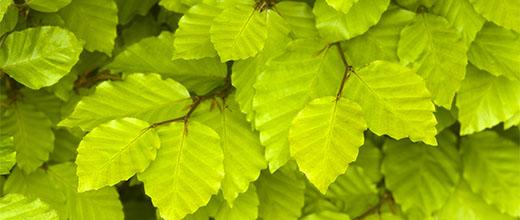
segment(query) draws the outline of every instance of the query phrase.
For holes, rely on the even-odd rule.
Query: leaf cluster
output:
[[[443,219],[485,220],[520,219],[520,1],[504,0],[103,0],[0,0],[0,219],[188,219],[244,220],[339,219]]]

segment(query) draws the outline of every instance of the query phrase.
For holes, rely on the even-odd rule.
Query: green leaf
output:
[[[462,139],[462,155],[464,166],[464,179],[468,181],[469,185],[473,191],[479,193],[487,203],[495,204],[501,212],[504,212],[516,217],[520,217],[520,206],[517,205],[520,203],[520,172],[518,168],[520,161],[520,148],[513,142],[500,137],[495,133],[491,131],[486,131]]]
[[[250,124],[245,120],[245,116],[240,111],[236,102],[234,102],[234,96],[229,96],[225,102],[217,102],[220,108],[214,109],[210,106],[203,106],[209,109],[203,109],[195,119],[209,126],[219,134],[220,138],[220,145],[223,151],[224,157],[224,171],[225,173],[221,188],[224,198],[230,206],[234,204],[234,200],[238,197],[240,193],[245,193],[251,182],[256,180],[259,176],[262,169],[266,168],[266,162],[264,156],[264,150],[260,143],[257,132],[253,131]]]
[[[105,64],[105,63],[108,58],[106,55],[99,52],[89,52],[84,50],[81,54],[79,60],[67,75],[62,78],[55,84],[49,87],[44,88],[48,91],[54,93],[55,96],[64,101],[68,101],[71,97],[75,95],[74,87],[75,87],[74,83],[77,79],[79,75],[89,72],[93,71],[95,67]]]
[[[110,121],[95,128],[91,131],[83,138],[78,147],[78,155],[76,160],[79,183],[78,191],[82,192],[116,184],[120,181],[129,179],[133,175],[144,171],[155,158],[157,150],[160,146],[160,140],[155,130],[151,129],[149,123],[133,118],[123,118]]]
[[[334,201],[327,198],[317,189],[312,184],[307,181],[306,183],[305,196],[305,204],[302,210],[302,216],[306,216],[311,214],[320,212],[325,210],[336,211],[340,211],[342,207],[338,207],[338,202],[334,200]]]
[[[61,109],[64,103],[58,98],[52,94],[47,92],[44,90],[33,90],[24,88],[19,91],[23,97],[23,102],[34,106],[39,111],[43,112],[51,121],[53,125],[57,124],[61,119]]]
[[[358,217],[373,206],[377,204],[378,200],[378,192],[376,186],[367,175],[361,167],[350,166],[345,174],[339,176],[334,183],[330,185],[329,190],[325,196],[330,201],[334,201],[336,205],[341,206],[342,212],[346,213],[352,217]]]
[[[16,6],[12,5],[9,6],[6,12],[0,16],[1,18],[3,15],[3,19],[0,19],[0,36],[4,35],[4,34],[14,30],[18,22],[19,12],[18,14],[18,9]],[[3,2],[12,2],[9,0],[3,0]],[[2,6],[0,6],[0,7],[4,7]]]
[[[265,63],[270,59],[283,53],[286,46],[290,41],[288,34],[290,31],[287,26],[288,26],[286,21],[274,11],[268,10],[267,20],[268,32],[268,36],[264,50],[260,52],[257,56],[249,58],[245,60],[240,60],[233,63],[231,79],[233,85],[236,89],[235,98],[243,112],[247,114],[247,120],[252,122],[254,125],[254,117],[253,100],[256,92],[254,86],[258,77],[264,70],[266,68]]]
[[[463,135],[471,134],[494,126],[511,118],[520,111],[520,81],[510,80],[502,76],[494,76],[486,72],[469,65],[467,69],[467,73],[457,97],[456,104],[459,110],[458,119],[461,124],[460,134]]]
[[[176,30],[174,43],[175,51],[173,57],[175,59],[198,59],[206,57],[214,57],[218,55],[210,39],[210,29],[214,19],[222,12],[222,9],[214,5],[202,2],[190,8],[179,21],[179,28]]]
[[[203,206],[208,203],[212,195],[217,193],[220,187],[224,174],[222,149],[220,147],[220,139],[217,133],[209,127],[198,122],[190,121],[185,129],[183,122],[175,122],[164,127],[159,127],[158,132],[161,142],[161,147],[158,152],[156,158],[143,173],[138,174],[138,178],[144,182],[145,191],[148,196],[150,196],[154,206],[158,207],[161,217],[167,219],[181,219],[187,215],[195,212],[198,208]]]
[[[116,47],[114,54],[119,54],[123,50],[132,45],[148,37],[153,37],[159,35],[161,32],[160,22],[156,20],[154,15],[151,14],[146,16],[139,16],[134,19],[130,23],[123,27],[116,41],[117,43],[119,40],[119,43]]]
[[[314,213],[306,216],[301,220],[350,220],[350,217],[346,214],[340,212],[328,211],[320,211],[322,212]]]
[[[361,69],[350,77],[345,85],[344,95],[349,98],[357,102],[362,107],[369,129],[378,135],[386,134],[393,138],[398,139],[409,137],[413,142],[421,141],[427,144],[436,145],[435,135],[437,134],[435,127],[436,121],[432,111],[436,110],[430,100],[430,95],[422,79],[411,70],[401,65],[383,61],[376,61]]]
[[[358,0],[326,0],[327,4],[336,10],[344,13],[348,13],[353,5],[358,2],[360,1]]]
[[[16,167],[11,173],[4,186],[4,193],[18,193],[33,199],[38,198],[49,205],[58,212],[58,215],[65,217],[68,215],[66,206],[66,202],[65,192],[55,183],[50,175],[44,170],[40,168],[28,174]]]
[[[9,34],[3,43],[0,49],[0,69],[8,74],[19,82],[32,89],[38,89],[42,87],[49,86],[55,83],[69,72],[72,67],[78,60],[82,49],[82,45],[71,32],[58,27],[42,26],[43,27],[30,28]]]
[[[380,170],[381,160],[383,156],[381,151],[373,142],[373,141],[367,138],[365,141],[363,146],[361,146],[357,159],[350,165],[363,168],[364,172],[374,183],[378,183],[382,178],[382,174]]]
[[[17,165],[26,172],[31,172],[44,163],[48,158],[50,153],[53,149],[54,135],[51,129],[51,122],[45,114],[35,109],[35,107],[31,105],[23,103],[17,103],[10,108],[6,109],[0,121],[0,134],[5,135],[13,136],[14,140],[14,144],[16,151],[16,157]]]
[[[257,194],[255,185],[251,185],[247,191],[239,195],[235,201],[232,207],[226,203],[222,203],[215,217],[215,220],[256,220],[258,216],[258,212],[259,200]]]
[[[441,107],[437,107],[436,110],[435,115],[438,123],[436,126],[437,131],[440,132],[445,129],[451,126],[456,123],[457,119],[456,117],[456,113],[452,110],[447,110]]]
[[[0,0],[0,21],[2,20],[4,16],[7,12],[9,7],[13,2],[14,1],[8,0]]]
[[[510,216],[500,213],[497,208],[493,206],[486,203],[479,195],[474,193],[470,188],[467,182],[463,180],[461,180],[456,189],[454,193],[452,194],[443,207],[437,214],[439,220],[487,220],[492,219],[513,220],[514,218]]]
[[[303,2],[287,1],[283,1],[276,4],[276,11],[288,24],[290,28],[291,32],[295,38],[318,38],[319,33],[315,25],[315,20],[314,15],[312,12],[312,8],[307,4]],[[268,14],[268,29],[270,28],[269,21],[269,11]],[[266,45],[270,43],[271,39],[267,39]],[[272,38],[269,35],[268,33],[268,38]],[[284,41],[276,40],[279,42],[283,42]]]
[[[255,112],[255,126],[260,132],[260,140],[266,148],[266,158],[269,163],[270,170],[274,171],[285,164],[290,157],[289,150],[288,135],[292,120],[311,98],[335,95],[344,69],[337,49],[315,40],[298,40],[289,45],[285,53],[270,60],[264,72],[259,76],[255,85],[256,93],[253,102],[253,108]]]
[[[191,102],[188,91],[180,84],[170,79],[163,80],[158,74],[130,74],[122,81],[107,81],[100,84],[96,87],[96,91],[91,95],[84,97],[76,106],[72,114],[59,123],[60,126],[64,126],[71,127],[78,126],[84,130],[90,130],[98,125],[117,118],[126,117],[134,117],[152,123],[181,116],[184,114],[185,108]]]
[[[69,4],[73,0],[27,0],[25,3],[32,9],[43,12],[55,12]]]
[[[77,154],[77,147],[81,139],[75,136],[65,129],[58,129],[54,130],[55,140],[54,145],[54,149],[50,155],[49,161],[60,162],[64,162],[75,161]]]
[[[197,60],[171,60],[174,53],[172,42],[174,41],[173,34],[169,32],[163,32],[157,37],[146,38],[135,44],[130,46],[115,57],[114,61],[108,65],[108,68],[116,72],[137,73],[159,73],[165,76],[170,77],[180,82],[189,89],[194,91],[199,94],[203,94],[222,84],[226,75],[226,65],[219,62],[218,58],[208,58]]]
[[[115,188],[109,187],[93,191],[81,193],[77,193],[77,178],[74,164],[69,163],[60,164],[49,166],[47,170],[38,169],[30,174],[25,174],[16,168],[8,179],[5,186],[6,192],[23,194],[29,198],[38,198],[47,203],[58,212],[60,219],[83,220],[93,219],[100,220],[114,220],[123,219],[122,205],[118,198],[118,194]]]
[[[503,28],[490,23],[486,23],[475,39],[469,50],[468,55],[469,61],[474,65],[480,69],[485,70],[496,76],[502,75],[511,79],[520,80],[520,69],[517,67],[520,66],[520,34]]]
[[[399,44],[398,53],[401,63],[412,67],[425,81],[427,88],[432,94],[434,103],[450,110],[453,99],[460,86],[465,74],[465,67],[467,63],[466,50],[464,43],[456,32],[444,18],[425,13],[416,17],[414,21],[402,30]]]
[[[347,13],[337,11],[326,3],[326,0],[317,0],[314,6],[313,11],[316,17],[316,25],[322,37],[328,42],[334,42],[347,40],[365,33],[371,26],[377,24],[383,13],[387,8],[389,4],[390,0],[358,0]]]
[[[303,108],[294,119],[289,133],[290,151],[292,156],[296,161],[301,171],[306,175],[308,180],[312,183],[323,193],[325,193],[330,184],[341,174],[347,170],[348,164],[356,160],[358,153],[358,148],[363,145],[364,139],[363,131],[367,128],[366,123],[363,117],[361,107],[353,101],[344,98],[337,100],[336,97],[329,96],[312,100],[308,105]]]
[[[255,10],[254,1],[247,1],[247,3],[238,4],[234,6],[223,10],[214,20],[210,30],[211,40],[222,62],[233,60],[239,60],[254,56],[263,49],[267,38],[267,28],[266,24],[267,16],[267,12]]]
[[[12,167],[15,165],[16,161],[16,153],[12,136],[0,136],[0,175],[2,175],[9,174]]]
[[[299,218],[301,214],[301,209],[304,204],[304,191],[305,185],[303,179],[295,171],[287,169],[280,169],[272,174],[265,172],[257,182],[257,190],[260,202],[259,211],[259,216],[263,219],[274,219],[295,220]]]
[[[0,198],[0,219],[8,220],[23,219],[34,219],[59,220],[58,216],[55,210],[49,208],[49,205],[43,202],[39,199],[29,199],[19,194],[8,194]]]
[[[468,47],[475,38],[477,34],[483,26],[485,22],[484,18],[478,14],[468,0],[435,0],[431,9],[432,13],[442,16],[447,19],[451,26],[456,29],[459,34],[462,38],[466,45]]]
[[[199,2],[201,2],[201,0],[160,0],[159,5],[160,5],[168,10],[173,11],[179,13],[184,13],[193,5]]]
[[[385,12],[382,16],[378,24],[372,27],[364,34],[349,40],[345,43],[344,52],[345,52],[350,64],[356,67],[361,67],[370,63],[376,60],[384,60],[397,62],[399,60],[397,54],[397,48],[401,30],[414,19],[415,14],[409,11],[397,8],[392,8]]]
[[[520,33],[520,20],[517,15],[520,14],[520,1],[496,0],[468,0],[472,3],[475,10],[488,20],[506,28],[513,30]]]
[[[100,51],[110,56],[114,45],[114,40],[116,37],[116,27],[118,22],[117,11],[117,6],[114,0],[72,0],[72,2],[58,12],[65,22],[65,27],[74,33],[77,37],[85,42],[84,48],[89,51]]]
[[[151,8],[156,4],[158,0],[115,0],[118,10],[118,20],[120,24],[124,25],[130,22],[135,16],[136,15],[142,15],[142,16],[146,15]]]
[[[514,126],[519,126],[520,124],[520,112],[519,112],[515,114],[511,118],[504,122],[504,129],[508,129]]]
[[[405,140],[399,141],[389,140],[385,143],[384,148],[385,155],[382,166],[382,171],[385,176],[385,184],[387,188],[391,190],[396,202],[401,205],[402,209],[406,212],[410,212],[419,211],[429,216],[433,212],[441,208],[454,190],[460,178],[460,159],[456,147],[457,138],[450,131],[446,131],[438,135],[439,147],[433,147],[418,143],[414,143]]]

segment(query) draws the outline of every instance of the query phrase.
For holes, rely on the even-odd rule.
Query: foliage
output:
[[[84,219],[249,220],[394,219],[487,220],[520,219],[520,1],[508,0],[97,0],[0,0],[0,219]]]

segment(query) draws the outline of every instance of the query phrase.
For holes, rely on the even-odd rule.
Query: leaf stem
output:
[[[393,198],[391,194],[387,191],[385,191],[381,196],[381,197],[378,203],[371,207],[367,210],[357,217],[352,220],[359,220],[363,219],[376,212],[379,212],[379,210],[384,203],[388,201],[391,202],[393,202]]]
[[[219,97],[225,102],[225,100],[229,95],[232,91],[233,88],[231,82],[232,62],[230,61],[226,63],[227,67],[227,72],[225,80],[224,85],[214,89],[211,91],[203,95],[195,95],[191,97],[193,101],[189,108],[188,112],[183,116],[154,123],[148,127],[148,129],[155,128],[159,126],[169,124],[169,123],[183,121],[184,123],[185,129],[187,129],[188,120],[197,108],[203,101]]]
[[[353,67],[350,65],[349,65],[343,52],[343,50],[339,42],[335,42],[337,43],[334,43],[337,47],[339,53],[343,64],[344,64],[345,68],[345,69],[341,83],[338,91],[336,96],[336,100],[337,102],[340,98],[343,92],[344,86],[349,77],[351,72],[354,72]]]

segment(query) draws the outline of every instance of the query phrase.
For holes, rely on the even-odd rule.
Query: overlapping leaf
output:
[[[272,174],[264,173],[257,183],[257,190],[260,201],[259,212],[259,216],[264,219],[278,219],[295,220],[299,218],[301,214],[301,209],[304,204],[304,191],[305,185],[303,179],[295,172],[289,169],[281,169]]]
[[[109,220],[114,220],[123,219],[122,205],[118,198],[118,194],[115,188],[108,187],[94,191],[81,193],[77,193],[77,178],[74,164],[69,163],[60,164],[49,166],[47,170],[42,169],[38,169],[30,174],[25,174],[17,169],[10,175],[4,187],[6,192],[23,194],[29,198],[39,198],[44,202],[48,203],[50,207],[56,210],[61,219],[82,220],[92,219]]]
[[[388,6],[390,1],[388,0],[358,0],[350,9],[347,13],[337,11],[326,3],[326,0],[317,0],[314,6],[313,11],[316,17],[316,25],[322,37],[328,42],[333,42],[347,40],[362,34],[368,30],[369,28],[377,23]]]
[[[72,113],[59,124],[65,126],[71,127],[78,126],[85,130],[90,130],[98,125],[117,118],[126,117],[133,117],[153,123],[164,120],[178,117],[184,114],[185,108],[191,102],[188,91],[180,84],[170,79],[162,79],[158,74],[130,74],[122,81],[110,81],[104,82],[98,85],[94,94],[84,97],[77,105]]]
[[[78,153],[76,161],[77,166],[77,173],[79,180],[79,186],[78,191],[81,192],[113,185],[120,181],[128,179],[135,174],[144,171],[155,158],[157,150],[160,145],[160,140],[155,130],[151,129],[149,123],[133,118],[123,118],[110,121],[95,128],[86,135],[82,140],[77,149]]]
[[[16,6],[7,4],[8,7],[7,8],[5,12],[5,15],[4,13],[0,11],[0,17],[4,16],[3,17],[3,19],[0,19],[0,35],[4,35],[4,34],[13,30],[18,22],[18,10]],[[4,0],[1,2],[5,2],[9,3],[12,1],[8,0]],[[0,7],[6,6],[6,5],[0,5]]]
[[[179,13],[183,13],[187,11],[191,6],[199,2],[201,2],[201,0],[161,0],[159,1],[159,5],[160,5],[168,10],[173,11]]]
[[[32,89],[37,89],[54,84],[61,78],[66,75],[77,61],[82,50],[82,44],[71,32],[58,27],[43,26],[43,27],[30,28],[10,34],[3,43],[0,49],[0,69],[8,74],[17,81]]]
[[[329,96],[312,100],[308,105],[303,108],[293,120],[289,135],[290,147],[291,156],[296,160],[301,171],[306,175],[308,180],[316,186],[322,193],[326,192],[328,187],[338,176],[346,171],[349,163],[357,159],[358,149],[364,142],[364,138],[363,131],[366,130],[366,123],[364,120],[360,106],[354,102],[344,98],[337,100],[336,97]]]
[[[11,168],[15,165],[16,161],[16,153],[13,141],[13,137],[11,136],[0,136],[0,175],[9,174]]]
[[[473,192],[466,181],[461,180],[457,187],[455,191],[446,202],[442,209],[437,214],[439,220],[483,220],[494,219],[513,220],[514,218],[505,214],[499,212],[497,208],[493,206],[486,203],[486,201],[477,194]]]
[[[292,120],[311,98],[334,95],[337,91],[344,69],[337,48],[312,40],[299,40],[290,45],[285,53],[269,61],[266,68],[263,73],[259,76],[255,85],[256,93],[253,102],[253,107],[255,110],[255,126],[260,132],[260,139],[266,148],[266,158],[269,163],[269,168],[273,171],[285,164],[289,157],[288,135]]]
[[[384,149],[385,155],[382,166],[382,171],[385,176],[385,184],[387,188],[391,190],[397,203],[399,203],[405,212],[414,212],[418,211],[427,215],[441,208],[454,190],[458,183],[460,174],[460,160],[456,147],[455,149],[456,137],[451,133],[445,131],[439,135],[439,147],[428,146],[418,143],[412,143],[406,140],[400,141],[389,140],[385,144]]]
[[[112,50],[115,44],[114,41],[116,37],[116,27],[118,22],[117,11],[117,6],[114,0],[72,0],[70,4],[60,10],[59,13],[64,22],[64,26],[71,31],[80,39],[85,41],[85,49],[89,51],[100,51],[110,56],[112,54]]]
[[[221,182],[224,176],[223,159],[223,154],[220,144],[220,139],[218,135],[214,130],[207,126],[194,121],[190,121],[187,128],[182,122],[176,122],[158,129],[158,133],[161,140],[161,147],[157,153],[157,157],[143,173],[138,174],[138,178],[144,182],[145,190],[146,194],[150,196],[154,205],[158,207],[161,217],[168,219],[182,219],[187,215],[195,212],[198,208],[203,206],[208,203],[212,195],[217,193],[221,185]]]
[[[55,12],[69,4],[72,0],[29,0],[25,2],[29,7],[35,10],[43,12]]]
[[[223,151],[224,159],[224,170],[225,174],[221,188],[224,198],[230,205],[234,204],[234,200],[242,193],[245,193],[251,182],[257,179],[260,174],[260,171],[266,167],[266,162],[264,156],[264,150],[260,143],[257,132],[253,131],[250,125],[246,120],[244,116],[240,111],[236,102],[234,102],[234,96],[230,96],[223,102],[218,102],[221,107],[217,109],[211,109],[203,110],[196,119],[213,128],[220,135],[220,145]]]
[[[330,210],[326,210],[315,213],[306,216],[301,220],[349,220],[351,219],[348,215],[341,212],[329,211]]]
[[[437,132],[435,128],[436,122],[433,112],[435,109],[430,100],[430,94],[426,88],[423,80],[411,70],[403,66],[397,64],[384,61],[375,61],[358,71],[350,77],[345,86],[344,95],[349,98],[357,102],[362,108],[369,129],[379,135],[387,134],[393,138],[398,139],[409,137],[413,142],[420,141],[432,145],[436,144],[435,136]]]
[[[224,9],[214,20],[210,30],[211,40],[222,62],[233,60],[239,60],[254,56],[263,49],[267,36],[267,28],[266,24],[267,16],[267,12],[256,10],[254,5],[254,1],[250,0],[242,4],[238,4],[233,7]]]
[[[2,20],[6,12],[7,12],[8,8],[12,3],[12,1],[8,0],[0,0],[0,21]]]
[[[433,6],[431,9],[432,12],[447,19],[451,26],[453,26],[462,37],[467,47],[468,47],[475,38],[477,34],[485,23],[485,19],[477,13],[471,4],[469,0],[437,0],[433,2]]]
[[[349,40],[344,44],[345,52],[351,64],[356,67],[361,67],[374,61],[377,60],[398,61],[397,50],[400,33],[405,26],[412,21],[415,16],[415,14],[409,11],[396,8],[392,8],[385,12],[382,16],[378,24],[370,28],[367,32],[362,35]]]
[[[232,74],[231,76],[233,85],[236,89],[235,98],[239,105],[242,112],[247,113],[247,120],[254,123],[253,100],[255,93],[254,85],[256,82],[258,76],[264,71],[266,62],[271,58],[280,55],[284,50],[288,42],[290,42],[289,34],[290,30],[287,23],[284,19],[275,12],[271,10],[267,10],[267,16],[268,36],[264,48],[257,56],[243,60],[235,61],[232,67]]]
[[[520,20],[517,15],[520,14],[520,1],[495,0],[470,0],[475,10],[488,20],[493,22],[504,27],[515,31],[520,33]]]
[[[258,210],[259,200],[257,194],[255,185],[251,185],[247,191],[239,195],[233,204],[233,207],[226,203],[222,203],[220,207],[215,216],[215,220],[256,220],[258,216]]]
[[[467,75],[463,82],[457,97],[458,119],[461,124],[460,134],[464,135],[474,133],[496,125],[501,122],[509,119],[520,111],[520,81],[510,80],[502,76],[494,76],[486,72],[469,65],[467,69]]]
[[[56,162],[64,162],[75,161],[77,154],[77,147],[81,139],[70,132],[66,129],[58,129],[54,130],[55,140],[54,144],[54,148],[50,156],[49,160]]]
[[[118,18],[119,24],[124,24],[122,25],[129,23],[132,18],[136,15],[146,15],[150,9],[159,0],[115,0],[116,3],[118,8]]]
[[[214,19],[218,15],[222,12],[222,9],[214,5],[202,2],[190,8],[179,21],[179,27],[175,33],[175,38],[174,42],[175,52],[173,56],[176,59],[197,59],[207,57],[213,57],[217,55],[217,53],[210,39],[210,29]]]
[[[312,8],[307,4],[303,2],[287,1],[283,1],[276,4],[276,12],[286,21],[289,26],[291,31],[294,35],[295,38],[318,38],[318,31],[315,25],[315,20],[314,15],[312,12]],[[269,21],[269,12],[268,15],[268,29],[270,28]],[[271,39],[268,39],[266,44],[270,43]],[[268,38],[272,38],[269,35],[268,33]]]
[[[0,134],[5,135],[13,136],[14,140],[14,144],[16,151],[16,157],[17,165],[26,172],[31,172],[44,163],[48,158],[50,153],[53,149],[54,139],[54,135],[51,129],[51,122],[45,114],[35,109],[35,107],[29,104],[22,103],[18,103],[5,111],[0,120]]]
[[[200,94],[204,94],[222,83],[226,73],[226,68],[225,64],[220,63],[217,58],[208,58],[196,60],[171,60],[175,51],[172,44],[174,40],[174,35],[169,32],[162,32],[159,36],[146,38],[133,45],[132,45],[116,56],[113,62],[108,65],[108,68],[114,71],[130,73],[158,73],[172,78],[180,82],[188,88]]]
[[[333,201],[336,205],[341,207],[341,211],[346,213],[352,217],[358,217],[373,206],[378,203],[378,198],[376,186],[367,175],[363,168],[356,166],[350,166],[345,174],[339,176],[333,184],[331,184],[329,190],[325,196],[329,201]]]
[[[371,182],[377,183],[381,180],[382,176],[380,169],[381,164],[381,160],[383,156],[381,151],[373,142],[373,141],[367,138],[365,141],[363,146],[361,146],[357,159],[351,164],[354,166],[361,167],[365,175],[369,177],[373,181]]]
[[[467,63],[466,48],[463,42],[455,30],[451,28],[448,22],[444,18],[425,13],[416,17],[413,22],[402,30],[399,43],[398,54],[402,63],[413,67],[417,72],[425,81],[427,87],[432,94],[435,104],[442,106],[448,109],[451,108],[453,98],[458,90],[465,74],[465,67]]]
[[[520,69],[517,67],[520,66],[520,34],[500,27],[491,23],[486,23],[475,39],[469,50],[468,55],[469,60],[473,65],[494,75],[498,76],[502,75],[511,79],[520,80]]]
[[[29,199],[19,194],[8,194],[0,198],[0,219],[6,219],[4,220],[13,219],[39,219],[58,220],[59,218],[55,210],[52,210],[49,205],[43,202],[39,199]]]
[[[496,205],[500,211],[516,217],[520,216],[520,188],[520,170],[517,168],[520,163],[520,149],[517,144],[506,139],[502,138],[492,131],[485,131],[462,139],[462,155],[464,166],[464,179],[468,181],[469,185],[473,191],[479,193],[483,197],[486,202]]]
[[[326,0],[327,3],[332,7],[338,11],[340,11],[344,13],[348,13],[352,6],[360,0]]]

